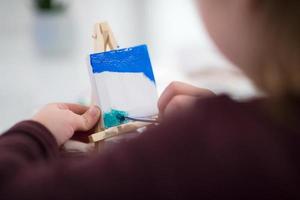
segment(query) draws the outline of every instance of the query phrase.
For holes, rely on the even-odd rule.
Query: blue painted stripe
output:
[[[146,44],[134,47],[100,53],[90,55],[90,60],[92,68],[93,73],[110,72],[121,72],[144,73],[149,79],[155,83],[155,79],[153,73],[152,67]]]

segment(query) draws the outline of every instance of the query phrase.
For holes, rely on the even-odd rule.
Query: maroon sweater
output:
[[[0,137],[0,199],[78,199],[226,199],[300,199],[300,161],[299,157],[300,149],[300,129],[291,129],[275,123],[261,111],[258,102],[238,103],[224,96],[206,100],[200,100],[193,106],[193,110],[179,115],[146,132],[137,138],[119,145],[114,151],[80,158],[67,159],[59,157],[59,151],[54,139],[48,130],[40,124],[30,121],[21,122],[6,132],[4,136]]]

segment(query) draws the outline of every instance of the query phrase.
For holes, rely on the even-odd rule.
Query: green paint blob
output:
[[[120,125],[125,123],[129,123],[127,122],[129,121],[124,118],[128,116],[128,113],[124,111],[121,111],[112,109],[110,112],[104,113],[103,118],[104,122],[104,126],[105,128],[109,128]]]

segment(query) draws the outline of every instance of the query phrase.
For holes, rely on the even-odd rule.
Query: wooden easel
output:
[[[97,127],[96,128],[96,133],[93,134],[89,136],[89,140],[90,142],[95,144],[96,149],[99,151],[103,145],[103,142],[107,139],[117,136],[119,136],[125,133],[131,132],[151,124],[152,123],[138,122],[132,122],[130,123],[124,124],[119,126],[113,127],[105,130],[101,123],[98,123]],[[97,23],[94,28],[94,32],[93,36],[94,42],[94,52],[96,53],[100,53],[118,48],[118,47],[117,43],[108,23],[104,22],[106,23]]]
[[[94,52],[97,53],[106,52],[104,51],[112,50],[116,49],[118,46],[116,42],[115,38],[112,32],[108,23],[104,22],[105,23],[99,23],[95,24],[93,37],[94,41]]]

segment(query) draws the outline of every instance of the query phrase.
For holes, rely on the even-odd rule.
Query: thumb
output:
[[[91,106],[85,113],[81,115],[77,115],[76,120],[76,122],[75,127],[74,127],[76,131],[87,131],[93,128],[94,126],[98,121],[101,113],[99,108],[96,106]]]

